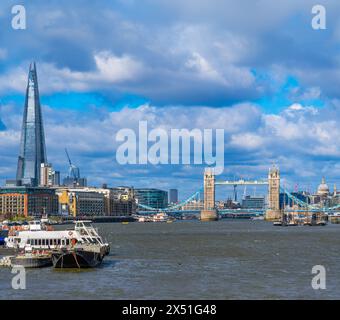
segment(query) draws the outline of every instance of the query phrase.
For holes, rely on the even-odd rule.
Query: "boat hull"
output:
[[[11,258],[11,265],[14,266],[22,266],[26,268],[41,268],[48,267],[52,266],[52,262],[51,257],[21,257],[18,256]]]
[[[62,269],[63,268],[92,268],[96,267],[100,265],[103,259],[103,255],[101,253],[89,251],[69,251],[65,252],[52,252],[52,261],[54,268]]]
[[[5,246],[0,246],[0,256],[3,255],[13,255],[17,254],[18,250],[14,248],[9,248]]]

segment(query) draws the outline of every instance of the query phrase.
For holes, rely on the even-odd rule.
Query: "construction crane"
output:
[[[71,177],[76,180],[80,178],[80,172],[78,167],[73,164],[71,160],[68,152],[66,148],[65,149],[66,155],[70,166],[69,169],[69,177]]]

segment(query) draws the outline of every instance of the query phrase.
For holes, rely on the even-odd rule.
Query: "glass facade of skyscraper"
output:
[[[144,188],[142,189],[135,189],[135,195],[136,201],[140,204],[151,207],[157,209],[159,209],[164,208],[168,206],[168,192],[162,190],[150,188]]]
[[[20,152],[18,160],[17,173],[16,179],[19,184],[31,186],[37,186],[40,182],[40,176],[41,164],[47,162],[44,133],[40,102],[36,67],[35,63],[30,65],[24,110],[21,137]]]

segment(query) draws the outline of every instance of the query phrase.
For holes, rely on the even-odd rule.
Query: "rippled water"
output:
[[[340,225],[329,225],[325,227],[275,227],[270,223],[259,221],[221,220],[223,221],[204,223],[197,221],[177,221],[171,224],[162,223],[98,224],[99,231],[111,243],[111,252],[100,268],[90,270],[72,271],[59,271],[52,268],[27,270],[27,290],[15,290],[11,288],[11,280],[13,276],[8,268],[0,268],[0,299],[283,299],[340,299]],[[314,265],[324,265],[327,271],[327,290],[312,290],[311,281],[313,276],[311,270]]]

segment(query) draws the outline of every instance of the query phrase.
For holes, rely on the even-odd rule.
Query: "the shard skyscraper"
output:
[[[39,93],[36,67],[35,63],[31,63],[29,70],[28,80],[24,110],[21,136],[20,153],[18,160],[17,173],[16,180],[19,185],[37,186],[40,181],[40,169],[42,163],[47,163],[44,132]]]

